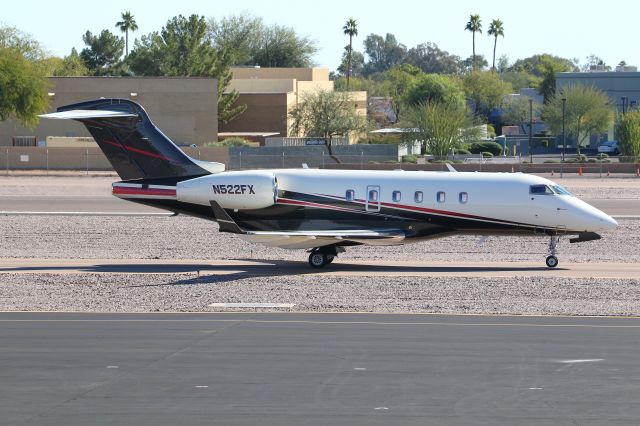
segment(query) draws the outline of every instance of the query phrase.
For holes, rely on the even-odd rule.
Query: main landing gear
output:
[[[556,256],[557,252],[557,245],[559,242],[560,237],[556,236],[551,236],[548,248],[549,250],[549,254],[546,258],[546,265],[551,268],[553,268],[557,266],[559,262]]]
[[[340,253],[345,252],[344,248],[336,246],[324,246],[326,247],[315,248],[311,250],[308,261],[311,267],[316,268],[321,268],[328,264],[332,263],[336,256]]]

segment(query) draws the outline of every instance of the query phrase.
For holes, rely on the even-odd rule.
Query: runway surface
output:
[[[546,268],[542,259],[539,263],[525,262],[477,262],[461,261],[457,262],[383,261],[370,262],[354,260],[342,261],[338,259],[333,264],[322,269],[311,269],[305,261],[216,260],[162,260],[140,259],[17,259],[0,259],[0,273],[58,273],[62,274],[93,273],[155,273],[153,274],[192,272],[202,275],[235,275],[239,277],[296,275],[343,276],[358,276],[473,277],[520,277],[541,276],[564,278],[627,278],[640,276],[640,263],[562,263],[556,268]]]
[[[107,194],[100,196],[76,195],[38,195],[0,196],[0,212],[77,212],[100,213],[166,213],[166,211],[129,202]],[[588,203],[611,215],[618,216],[626,216],[631,215],[640,216],[640,199],[583,199]]]
[[[640,421],[640,318],[489,317],[473,316],[338,314],[140,314],[0,313],[0,404],[0,424],[58,425],[81,424],[161,425],[192,424],[241,425],[565,425],[637,425]]]

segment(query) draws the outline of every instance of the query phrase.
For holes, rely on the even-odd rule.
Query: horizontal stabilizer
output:
[[[98,110],[71,110],[67,111],[45,114],[40,115],[41,118],[54,119],[59,119],[78,120],[96,118],[104,118],[127,117],[135,117],[138,115],[120,111]]]

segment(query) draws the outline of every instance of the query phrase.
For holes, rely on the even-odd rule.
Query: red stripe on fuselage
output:
[[[384,202],[379,202],[382,206],[395,209],[401,209],[416,212],[427,213],[453,217],[457,217],[482,221],[494,222],[506,224],[534,226],[527,224],[501,219],[491,218],[468,214],[442,210],[413,206]],[[344,200],[344,197],[324,194],[316,194],[316,195],[340,200]],[[360,199],[355,199],[353,202],[360,204],[365,205],[367,201]],[[369,203],[375,205],[378,203]]]
[[[112,194],[117,195],[141,195],[164,196],[169,196],[176,197],[176,189],[145,188],[120,187],[112,187]]]

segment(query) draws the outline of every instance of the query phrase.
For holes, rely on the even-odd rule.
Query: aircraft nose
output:
[[[607,230],[615,229],[618,225],[618,223],[615,219],[608,215],[607,214],[603,214],[601,218],[599,219],[602,227]]]

